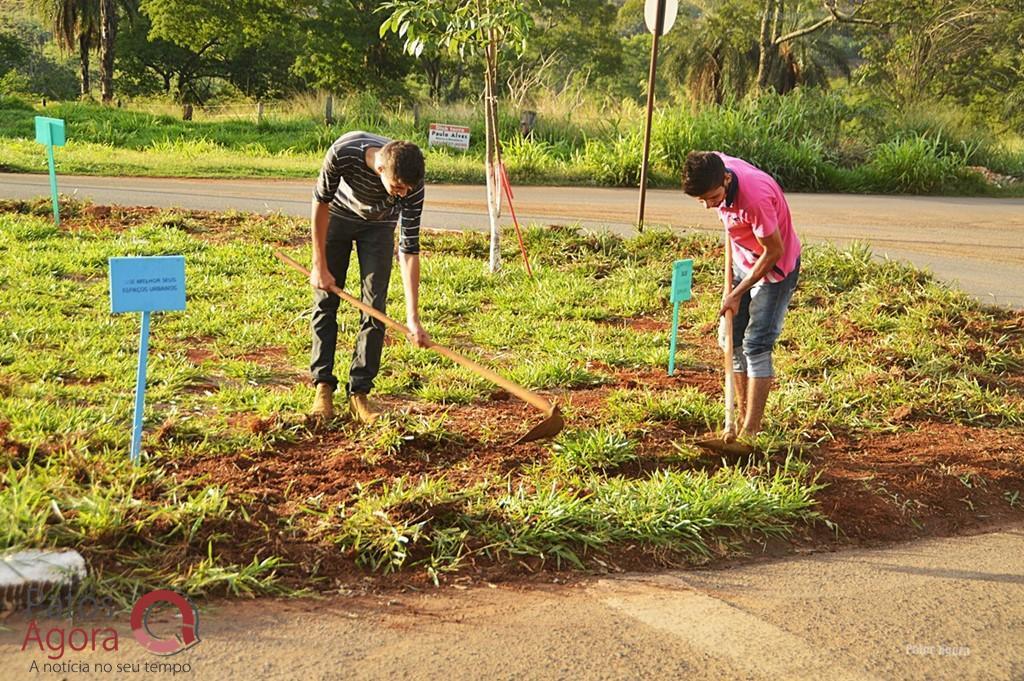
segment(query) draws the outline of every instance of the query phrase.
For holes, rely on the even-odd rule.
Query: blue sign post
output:
[[[52,200],[55,224],[60,225],[58,197],[53,146],[65,146],[65,125],[64,120],[40,116],[35,116],[36,141],[46,147],[48,161]]]
[[[185,261],[183,256],[156,256],[152,257],[113,257],[109,259],[110,275],[111,311],[117,313],[138,311],[142,313],[134,412],[134,422],[130,456],[133,464],[137,464],[140,456],[149,342],[150,312],[157,311],[184,310],[186,305],[185,290]]]
[[[674,261],[671,293],[670,300],[673,304],[673,315],[668,372],[669,377],[674,374],[679,320],[679,311],[681,303],[691,299],[693,263],[692,259]]]

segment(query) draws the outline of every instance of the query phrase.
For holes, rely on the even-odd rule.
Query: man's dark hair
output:
[[[713,152],[694,151],[688,154],[685,164],[683,179],[683,188],[686,194],[695,197],[700,197],[710,190],[722,185],[725,178],[725,166],[721,158]]]
[[[425,173],[425,164],[424,157],[419,147],[410,141],[396,140],[388,143],[378,151],[377,159],[380,164],[402,183],[414,188],[423,181]]]

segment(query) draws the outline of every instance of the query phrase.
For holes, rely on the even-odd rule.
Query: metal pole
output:
[[[130,456],[132,464],[137,464],[140,457],[143,417],[148,357],[148,346],[150,326],[150,311],[142,311],[141,320],[140,345],[139,350],[134,415],[134,423]]]
[[[680,302],[675,302],[673,310],[673,316],[671,337],[670,346],[670,353],[668,369],[668,375],[673,377],[675,369],[675,364],[677,349],[677,341],[679,321]]]
[[[659,0],[657,10],[650,64],[647,103],[643,158],[641,170],[640,187],[640,196],[637,221],[637,230],[643,232],[645,202],[652,121],[659,38],[663,30],[665,14],[665,0]]]
[[[53,144],[47,144],[47,153],[49,174],[51,189],[52,203],[55,225],[60,226],[59,205],[59,196],[57,187],[57,183],[55,171],[55,161],[54,157]]]

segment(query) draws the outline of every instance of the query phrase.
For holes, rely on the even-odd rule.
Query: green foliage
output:
[[[561,435],[552,447],[557,461],[553,461],[553,465],[563,467],[567,470],[602,470],[615,468],[636,458],[636,445],[627,438],[624,433],[612,430],[598,429],[597,430],[569,431]]]
[[[531,226],[526,237],[540,255],[532,281],[516,266],[489,277],[480,263],[487,239],[473,234],[425,234],[422,315],[437,340],[496,367],[515,379],[556,394],[571,427],[550,447],[525,448],[521,465],[475,470],[501,444],[482,430],[468,437],[456,403],[478,405],[496,398],[493,386],[434,356],[403,344],[388,345],[379,390],[389,401],[417,400],[416,412],[397,411],[358,431],[339,420],[334,435],[308,431],[299,417],[313,396],[300,372],[308,357],[308,292],[280,270],[266,244],[302,235],[307,226],[298,218],[165,211],[122,231],[91,222],[84,205],[70,202],[64,214],[76,229],[54,228],[45,202],[0,204],[0,353],[0,541],[6,546],[76,546],[99,565],[116,552],[118,571],[99,574],[104,586],[125,595],[160,582],[198,595],[279,593],[283,574],[305,569],[265,550],[286,540],[337,551],[369,570],[425,569],[434,579],[479,554],[500,560],[528,557],[572,566],[626,543],[657,556],[696,560],[748,533],[781,534],[814,518],[815,485],[804,462],[753,460],[743,466],[697,470],[690,442],[723,421],[720,394],[696,387],[609,387],[596,402],[592,395],[620,371],[663,372],[666,338],[611,323],[620,309],[668,319],[665,274],[680,253],[695,260],[695,290],[715,290],[720,249],[715,238],[654,231],[632,239]],[[1007,379],[1024,369],[1024,351],[1012,314],[985,308],[909,266],[875,260],[864,246],[807,248],[803,276],[775,362],[781,378],[768,409],[768,438],[782,447],[807,448],[837,432],[861,433],[914,427],[914,419],[1015,428],[1024,427],[1024,403]],[[189,310],[159,315],[152,341],[143,463],[135,467],[127,459],[135,353],[136,317],[109,314],[105,273],[110,255],[181,253],[188,255]],[[367,473],[334,501],[282,499],[295,514],[267,522],[263,506],[228,486],[181,474],[229,458],[261,475],[262,457],[281,456],[283,446],[297,446],[304,456],[352,456],[343,467]],[[683,308],[683,345],[718,353],[701,327],[717,313],[714,295],[702,295]],[[351,345],[359,324],[350,316],[342,318],[340,345]],[[344,443],[344,455],[322,445],[324,437]],[[395,272],[394,306],[403,304]]]
[[[873,190],[892,193],[928,194],[939,193],[966,180],[966,160],[970,152],[968,149],[952,150],[937,137],[932,138],[924,137],[914,137],[887,142],[876,147],[873,157],[863,171],[866,181]]]
[[[888,100],[904,105],[931,103],[935,100],[955,103],[990,121],[1009,122],[1019,128],[1024,122],[1020,105],[1024,97],[1024,61],[1019,42],[1024,20],[1024,13],[1016,0],[981,0],[973,2],[945,2],[933,1],[910,4],[889,0],[881,0],[865,8],[871,17],[884,24],[884,29],[865,32],[863,79]]]
[[[54,45],[43,46],[47,36],[38,25],[26,21],[10,24],[4,18],[0,18],[0,95],[30,96],[42,96],[52,99],[72,99],[77,96],[78,88],[75,72],[68,62]]]
[[[376,10],[386,16],[378,31],[381,38],[390,31],[403,38],[405,50],[416,57],[421,56],[428,44],[443,52],[462,57],[480,52],[494,39],[498,45],[506,43],[522,52],[534,21],[525,3],[515,0],[491,0],[483,5],[470,0],[392,0],[381,4]]]
[[[13,33],[5,30],[0,32],[0,78],[3,78],[9,71],[26,65],[30,57],[30,52],[26,45]]]
[[[732,106],[709,107],[693,112],[677,108],[662,108],[655,113],[649,182],[654,187],[678,187],[684,158],[693,149],[716,149],[746,159],[773,175],[787,191],[913,192],[966,194],[991,192],[967,166],[981,164],[1003,173],[1024,174],[1024,152],[946,111],[896,110],[876,100],[853,104],[836,94],[802,91],[788,95],[768,95]],[[327,147],[345,130],[362,129],[416,142],[426,149],[428,179],[433,182],[482,182],[483,139],[481,114],[457,106],[422,111],[420,118],[469,125],[474,139],[467,153],[427,147],[425,125],[416,126],[410,108],[369,94],[336,100],[334,127],[323,126],[316,114],[268,115],[260,126],[241,116],[187,123],[170,117],[86,104],[67,104],[49,108],[48,113],[67,120],[69,144],[61,150],[58,161],[62,172],[203,176],[268,176],[313,177]],[[642,114],[628,101],[617,110],[563,119],[553,111],[530,138],[514,133],[515,119],[503,118],[504,158],[513,183],[637,186],[642,149]],[[5,109],[0,101],[0,147],[10,168],[38,171],[40,158],[32,141],[34,112],[19,103]]]
[[[122,43],[130,50],[129,62],[137,78],[141,68],[148,68],[162,78],[175,77],[178,101],[200,102],[205,98],[198,82],[201,77],[218,76],[230,82],[244,94],[256,98],[277,96],[290,89],[290,69],[301,47],[302,16],[292,4],[278,0],[246,0],[242,2],[219,0],[184,1],[180,0],[141,0],[139,8],[148,21],[135,27],[131,36]]]

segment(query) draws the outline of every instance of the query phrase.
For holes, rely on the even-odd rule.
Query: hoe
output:
[[[550,402],[542,396],[527,389],[499,375],[493,371],[461,355],[444,346],[431,342],[428,348],[501,387],[516,397],[541,411],[544,415],[544,419],[516,441],[516,444],[551,438],[558,434],[564,428],[564,421],[558,406]],[[330,291],[361,311],[377,319],[392,329],[405,335],[409,334],[408,328],[379,311],[347,293],[336,285],[331,287]],[[275,256],[290,267],[309,277],[309,271],[300,264],[279,250]]]
[[[723,365],[725,372],[725,421],[724,432],[734,437],[736,433],[735,412],[735,396],[734,379],[732,363],[733,351],[733,313],[729,309],[724,316],[724,360]],[[753,448],[741,442],[735,441],[727,442],[723,437],[710,437],[696,442],[698,446],[720,454],[731,456],[745,456],[753,453]],[[731,239],[726,235],[725,260],[724,296],[728,296],[732,289],[732,252]]]

